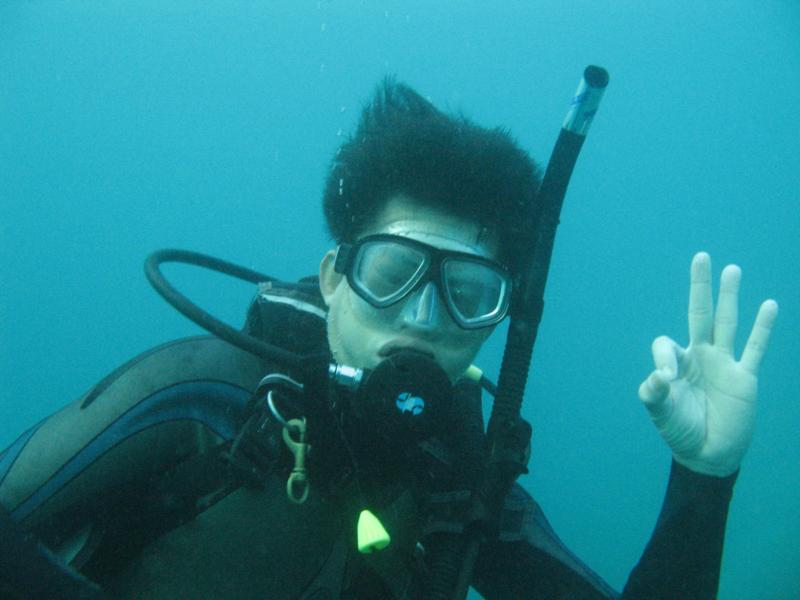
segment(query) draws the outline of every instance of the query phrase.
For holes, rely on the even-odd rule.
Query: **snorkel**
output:
[[[520,473],[521,457],[513,458],[506,453],[513,448],[509,435],[517,428],[534,345],[544,309],[544,293],[560,214],[569,181],[579,154],[609,79],[607,72],[599,66],[588,66],[585,71],[562,127],[537,194],[535,212],[530,218],[531,234],[524,240],[528,245],[519,252],[528,261],[521,269],[522,275],[518,279],[510,311],[510,321],[497,389],[487,430],[494,466],[512,469],[507,475],[515,477]]]
[[[534,345],[544,309],[544,292],[550,265],[556,230],[559,223],[561,209],[571,175],[592,121],[609,80],[608,73],[600,67],[590,65],[585,70],[553,150],[541,185],[536,195],[537,208],[531,217],[532,232],[524,240],[528,246],[519,249],[519,254],[528,262],[521,268],[522,276],[518,278],[510,312],[511,319],[498,384],[498,388],[488,428],[490,439],[506,428],[509,421],[518,418],[522,402]]]
[[[531,426],[521,418],[520,413],[534,346],[544,307],[544,294],[560,212],[573,169],[609,79],[605,68],[588,66],[571,103],[547,166],[542,183],[536,195],[535,213],[530,215],[531,234],[525,239],[526,246],[518,251],[526,262],[517,281],[510,311],[510,321],[497,389],[487,430],[489,460],[482,484],[474,495],[470,512],[474,518],[464,531],[468,540],[451,540],[452,557],[441,557],[439,570],[432,578],[444,580],[451,578],[452,586],[444,585],[425,597],[465,599],[481,540],[501,513],[505,497],[518,476],[527,471],[530,449]],[[455,594],[437,591],[441,590],[455,589]]]

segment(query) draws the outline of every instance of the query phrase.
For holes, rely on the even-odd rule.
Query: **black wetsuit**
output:
[[[430,502],[437,471],[446,474],[449,462],[434,452],[409,469],[402,462],[383,468],[364,457],[358,477],[348,453],[309,459],[317,465],[308,502],[298,506],[287,501],[285,489],[290,461],[277,436],[263,438],[264,461],[231,458],[231,442],[237,438],[254,385],[265,372],[281,370],[209,337],[164,346],[122,367],[71,406],[30,430],[0,456],[0,502],[19,529],[32,532],[83,574],[100,583],[112,598],[164,598],[418,598],[426,575],[425,531],[438,517]],[[673,463],[663,509],[652,537],[621,598],[714,598],[717,588],[726,518],[735,476],[722,479],[699,475]],[[516,485],[507,498],[496,538],[482,543],[472,585],[488,599],[561,598],[600,599],[621,597],[562,545],[531,495]],[[322,302],[312,285],[263,288],[247,317],[247,331],[295,352],[310,353],[326,349]],[[354,518],[366,502],[393,537],[388,549],[365,556],[355,550]],[[13,549],[0,545],[6,554],[0,557],[0,590],[35,584],[36,576],[13,571]],[[83,418],[93,423],[60,455],[46,445],[67,440]],[[481,403],[477,385],[458,385],[459,403]],[[0,520],[0,530],[10,528],[8,518]],[[349,452],[363,453],[355,443]]]

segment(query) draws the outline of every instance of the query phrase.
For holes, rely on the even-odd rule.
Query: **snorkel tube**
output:
[[[607,71],[599,66],[588,66],[573,99],[550,158],[542,183],[536,195],[536,207],[531,220],[532,232],[525,241],[527,246],[520,249],[520,255],[527,258],[527,264],[523,266],[512,301],[507,339],[487,434],[490,452],[486,475],[478,492],[478,506],[472,509],[478,520],[497,518],[501,511],[505,497],[518,476],[525,471],[529,457],[531,427],[519,417],[535,342],[544,307],[544,291],[549,270],[556,230],[571,174],[609,79]],[[462,599],[466,597],[483,530],[473,528],[463,549],[461,567],[455,586],[455,598]]]
[[[601,67],[587,66],[553,150],[541,185],[536,195],[536,212],[533,232],[525,241],[528,247],[520,248],[520,254],[528,259],[528,264],[523,266],[510,311],[511,318],[504,355],[498,382],[498,390],[488,428],[490,439],[509,421],[519,417],[533,349],[544,307],[544,292],[550,265],[556,230],[568,184],[579,154],[609,79],[607,72]]]

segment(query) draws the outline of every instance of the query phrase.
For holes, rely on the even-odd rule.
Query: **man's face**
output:
[[[327,329],[330,348],[337,363],[362,368],[373,368],[388,355],[402,347],[430,353],[453,381],[457,380],[471,363],[482,344],[492,332],[493,327],[467,330],[458,326],[448,312],[437,286],[431,280],[397,303],[384,308],[376,308],[360,297],[352,290],[345,276],[334,271],[335,250],[324,255],[320,268],[320,287],[328,309]],[[410,238],[442,249],[469,253],[492,259],[496,256],[496,242],[487,238],[479,225],[426,206],[405,196],[395,196],[388,201],[370,229],[363,235],[390,234]]]

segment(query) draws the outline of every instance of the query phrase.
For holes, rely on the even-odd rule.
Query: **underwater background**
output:
[[[329,161],[382,76],[394,74],[445,110],[462,113],[485,126],[506,126],[544,167],[584,66],[595,63],[608,69],[612,79],[571,181],[559,229],[524,412],[535,428],[530,474],[522,477],[567,545],[616,588],[621,588],[653,530],[667,479],[671,456],[637,399],[638,384],[651,371],[650,342],[663,333],[685,345],[689,260],[699,249],[711,253],[715,276],[730,261],[743,267],[738,353],[744,344],[760,301],[772,296],[781,309],[761,374],[756,434],[739,476],[729,517],[719,597],[726,600],[800,598],[800,399],[798,379],[800,316],[800,2],[787,1],[543,1],[507,2],[349,1],[201,2],[156,0],[59,2],[39,1],[0,3],[0,446],[81,393],[119,364],[156,344],[201,331],[160,299],[142,276],[142,263],[149,252],[166,246],[198,250],[289,280],[313,273],[330,242],[324,230],[319,198]],[[164,270],[191,298],[229,322],[241,325],[253,288],[193,267],[169,266]],[[478,362],[495,379],[506,333],[500,328],[483,351]]]

